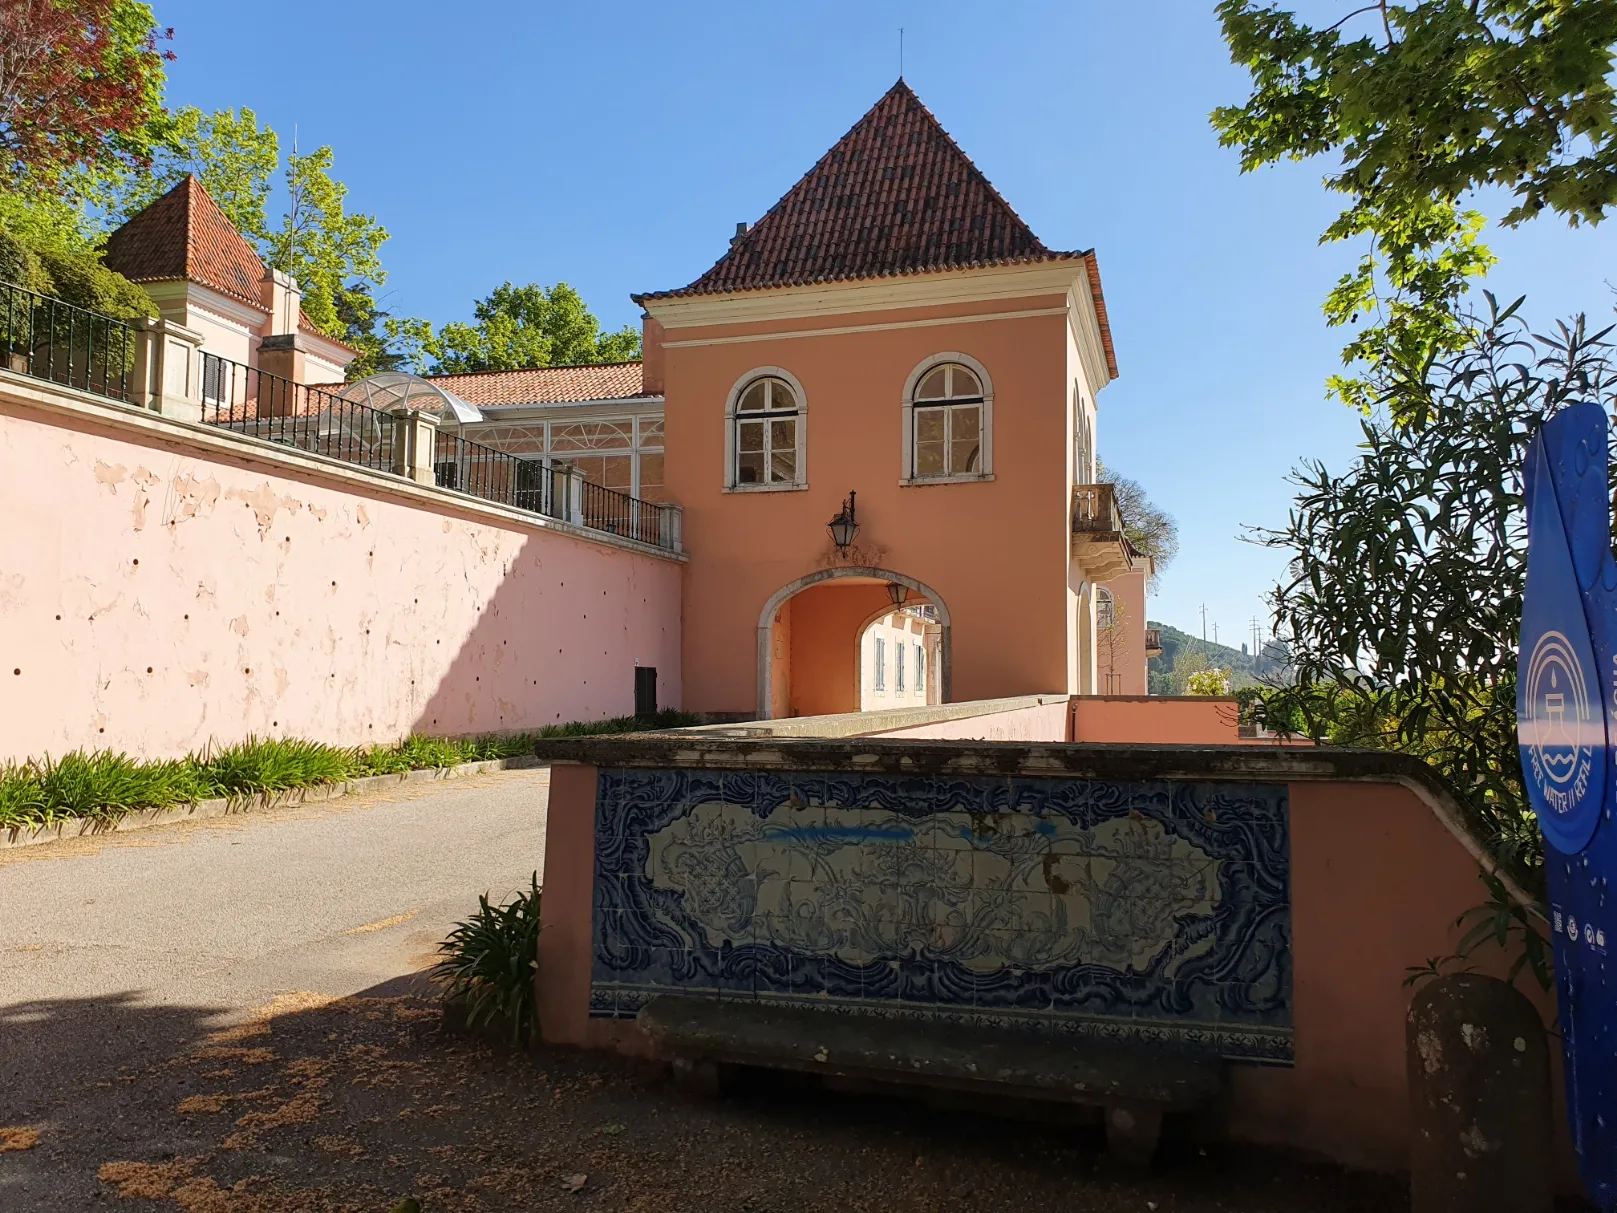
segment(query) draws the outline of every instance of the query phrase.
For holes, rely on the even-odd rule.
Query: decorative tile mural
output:
[[[1268,785],[661,770],[601,770],[597,803],[592,1015],[630,1017],[655,993],[675,993],[1040,1027],[1216,1048],[1230,1058],[1285,1063],[1291,1059],[1289,857],[1286,788]]]

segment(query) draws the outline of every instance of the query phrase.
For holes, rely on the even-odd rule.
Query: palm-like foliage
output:
[[[1269,725],[1334,742],[1414,753],[1436,768],[1457,791],[1481,840],[1527,887],[1542,887],[1542,841],[1525,797],[1515,729],[1516,656],[1527,562],[1523,467],[1527,444],[1539,425],[1569,402],[1595,399],[1612,410],[1614,386],[1606,334],[1587,332],[1582,316],[1549,335],[1533,334],[1518,314],[1520,301],[1501,311],[1488,295],[1488,314],[1473,321],[1468,345],[1456,356],[1424,370],[1418,387],[1423,406],[1365,420],[1359,457],[1339,476],[1316,461],[1293,474],[1300,491],[1287,524],[1259,538],[1291,556],[1288,579],[1272,595],[1277,634],[1290,637],[1295,686],[1270,690],[1256,711]]]
[[[436,967],[433,975],[443,986],[446,1000],[464,1006],[468,1027],[491,1025],[508,1031],[513,1044],[532,1039],[537,1027],[534,979],[540,930],[540,891],[534,871],[530,889],[499,905],[492,905],[487,894],[480,895],[478,909],[468,920],[458,923],[438,948],[443,958]]]

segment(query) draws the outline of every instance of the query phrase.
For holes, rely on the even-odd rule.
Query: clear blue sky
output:
[[[304,148],[330,143],[354,208],[375,213],[388,229],[386,307],[440,322],[469,316],[472,301],[504,280],[573,283],[609,327],[638,322],[629,292],[684,285],[722,254],[737,220],[756,220],[895,79],[898,27],[906,28],[905,78],[1047,246],[1098,249],[1122,374],[1100,397],[1099,450],[1110,467],[1135,479],[1180,522],[1182,554],[1160,580],[1151,615],[1199,634],[1202,603],[1222,640],[1239,643],[1282,568],[1278,556],[1241,541],[1242,527],[1283,521],[1291,494],[1284,477],[1305,456],[1343,467],[1357,437],[1356,418],[1322,393],[1344,339],[1324,326],[1318,304],[1354,250],[1316,246],[1337,206],[1318,184],[1324,165],[1289,166],[1244,178],[1206,125],[1211,108],[1244,97],[1244,76],[1229,64],[1207,0],[965,3],[958,0],[820,0],[816,3],[421,4],[415,0],[283,0],[271,6],[155,0],[159,21],[177,27],[170,104],[249,107]],[[1584,310],[1612,316],[1607,279],[1617,246],[1617,225],[1570,232],[1550,219],[1525,232],[1496,234],[1501,263],[1490,285],[1506,298],[1526,291],[1536,318]]]

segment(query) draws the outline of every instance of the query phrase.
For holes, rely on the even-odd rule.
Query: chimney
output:
[[[266,269],[261,285],[261,298],[270,315],[257,350],[259,371],[299,384],[306,383],[306,346],[298,331],[301,312],[301,292],[295,278],[276,270]]]
[[[736,223],[735,233],[730,242],[730,247],[733,249],[743,240],[750,230],[750,223],[743,221]]]
[[[642,391],[647,394],[664,394],[664,352],[663,348],[664,326],[647,313],[642,313]]]
[[[280,271],[266,268],[261,285],[261,297],[263,304],[271,313],[263,337],[297,333],[300,314],[301,291],[295,278]]]

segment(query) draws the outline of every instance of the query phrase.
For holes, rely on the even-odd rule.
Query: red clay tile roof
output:
[[[108,238],[104,259],[108,267],[139,283],[180,280],[201,284],[252,306],[263,307],[261,287],[265,266],[249,242],[236,230],[200,182],[189,174],[182,182],[128,220]],[[299,329],[353,351],[350,345],[316,327],[300,308]]]
[[[1047,250],[901,79],[831,148],[805,176],[706,273],[685,288],[633,296],[642,300],[1011,263],[1079,258],[1080,254]]]
[[[472,404],[482,406],[510,404],[547,404],[590,400],[631,398],[644,395],[641,362],[557,366],[517,370],[480,372],[428,376],[432,381]]]
[[[247,303],[261,306],[260,284],[266,268],[250,244],[237,231],[195,177],[189,176],[110,235],[105,251],[105,264],[136,282],[179,280],[195,282]]]
[[[1102,345],[1110,377],[1116,379],[1119,374],[1114,345],[1096,257],[1092,248],[1083,254],[1086,264],[1088,282],[1100,332]]]

